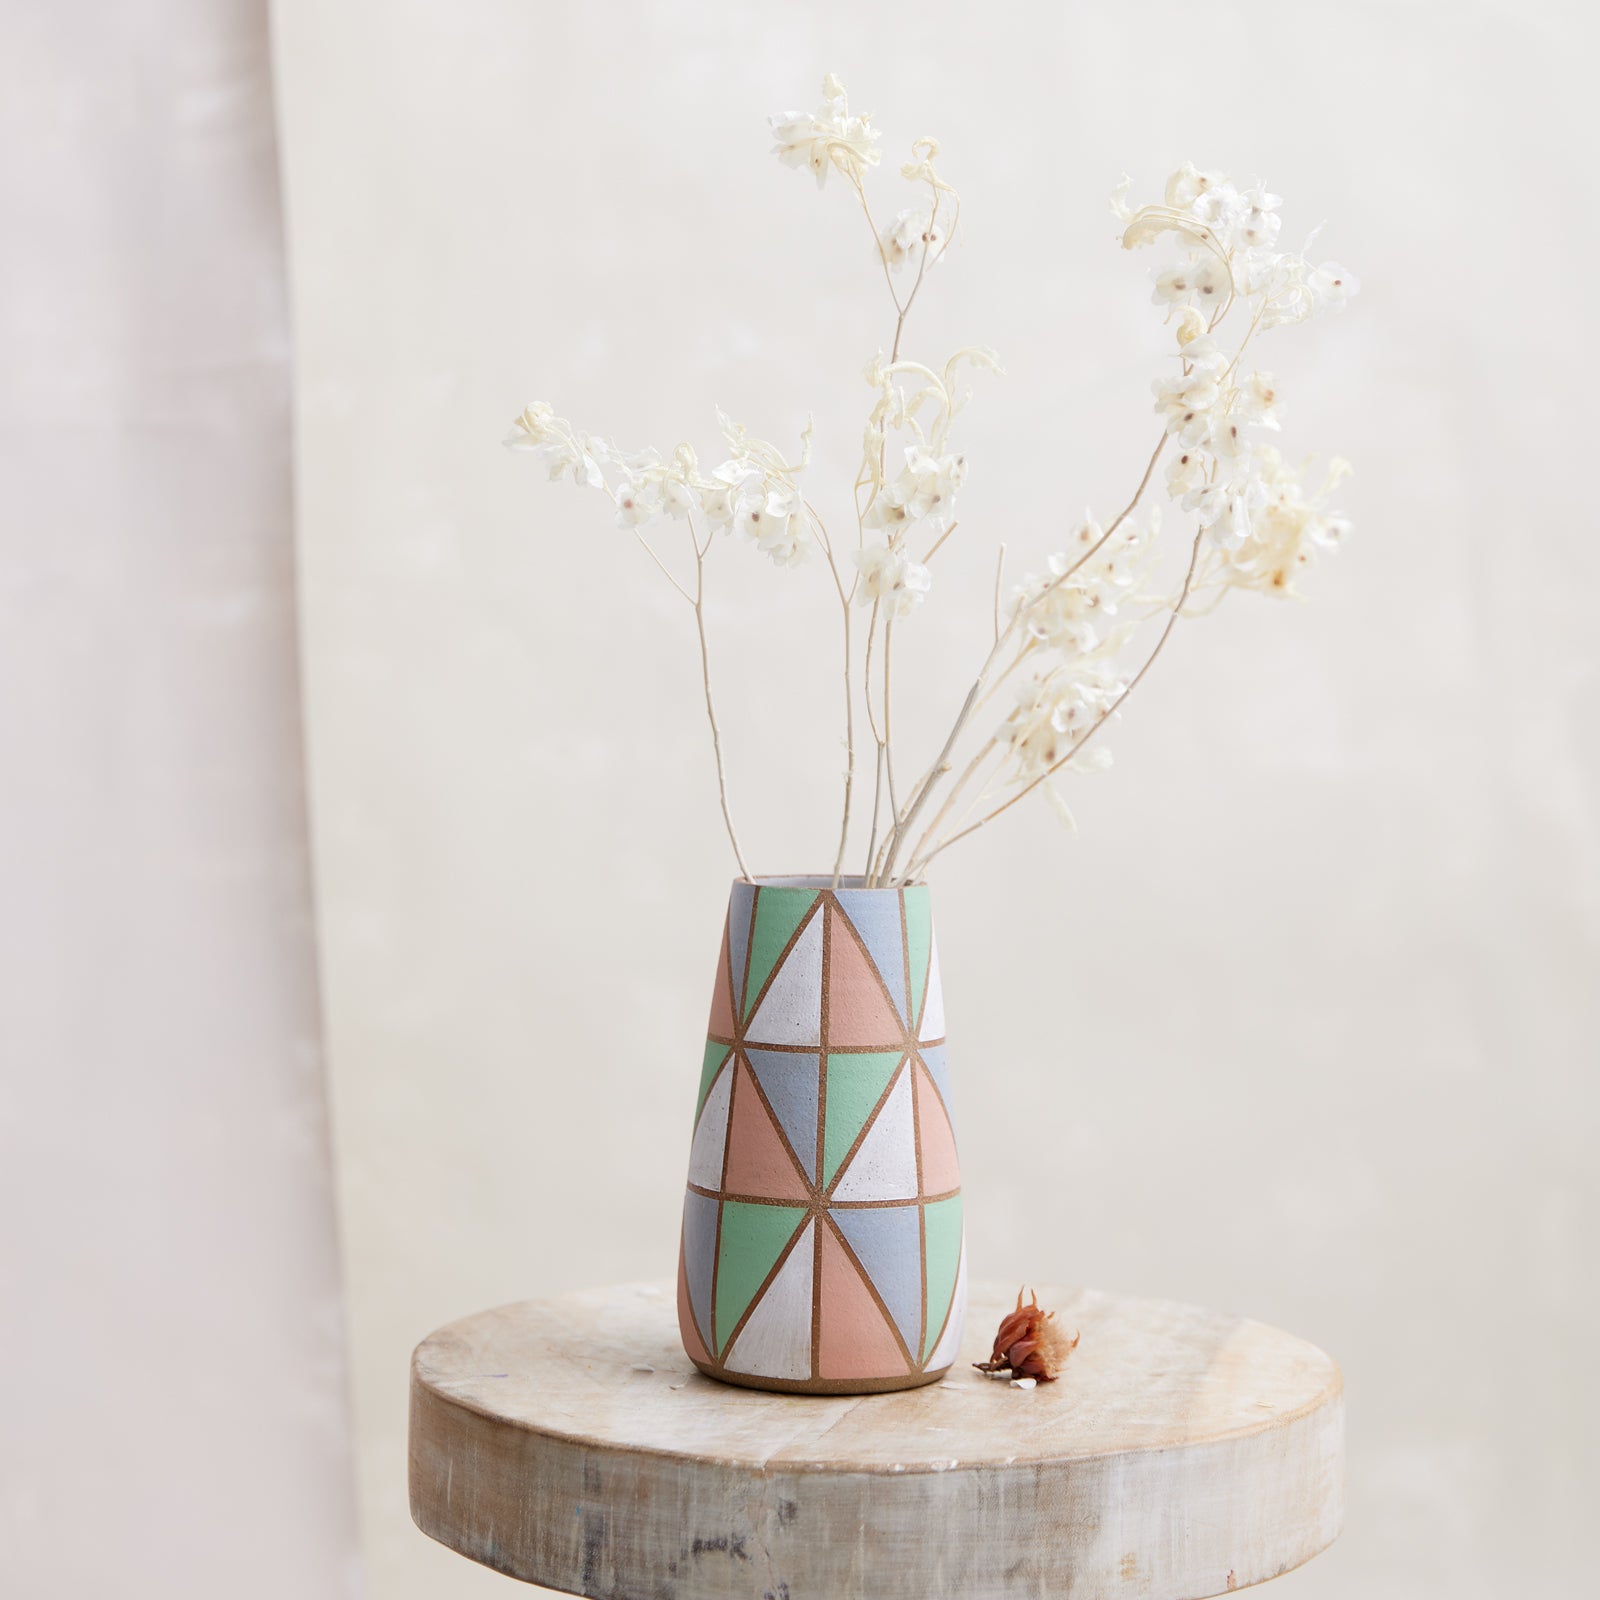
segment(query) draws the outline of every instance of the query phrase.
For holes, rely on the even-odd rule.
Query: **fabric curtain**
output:
[[[0,842],[0,1326],[5,1418],[0,1466],[0,1592],[36,1600],[110,1594],[312,1600],[355,1593],[358,1582],[338,1256],[333,1207],[303,781],[291,503],[291,367],[266,0],[156,0],[131,8],[55,0],[6,7],[0,66],[0,209],[7,220],[0,255],[0,734],[5,791]]]

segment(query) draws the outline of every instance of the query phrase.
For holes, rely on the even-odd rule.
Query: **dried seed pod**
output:
[[[980,1370],[991,1375],[1033,1379],[1046,1382],[1056,1379],[1079,1341],[1078,1334],[1068,1335],[1056,1325],[1053,1312],[1044,1312],[1038,1306],[1036,1292],[1025,1307],[1020,1288],[1015,1310],[1003,1318],[997,1331],[990,1361],[973,1364]]]

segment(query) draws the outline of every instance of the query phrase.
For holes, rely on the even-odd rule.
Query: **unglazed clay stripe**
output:
[[[820,1187],[825,1175],[825,1149],[827,1070],[830,1019],[831,927],[834,917],[828,914],[828,908],[836,909],[837,903],[830,892],[819,898],[825,903],[821,968],[821,993],[819,999],[819,1038],[815,1166],[816,1181]],[[813,1382],[820,1381],[823,1265],[821,1226],[818,1222],[813,1248],[813,1276],[811,1316],[811,1373]]]
[[[768,1043],[760,1040],[750,1041],[726,1038],[707,1032],[706,1041],[724,1048],[743,1048],[747,1042],[754,1048],[775,1053],[816,1054],[819,1046],[811,1044]],[[837,1046],[827,1052],[836,1055],[883,1053],[883,1048],[906,1048],[903,1041],[889,1040],[883,1046]],[[920,1041],[922,1045],[932,1048],[946,1044],[947,1040],[942,1037],[936,1040]],[[920,1043],[913,1040],[913,1045]]]
[[[829,1199],[820,1195],[814,1200],[808,1200],[803,1209],[815,1212],[834,1210],[857,1211],[910,1207],[959,1197],[962,1191],[958,1188],[942,1192],[906,1198],[849,1201]],[[712,1190],[691,1182],[685,1186],[689,1191],[712,1200],[730,1200],[738,1203],[768,1205],[789,1209],[801,1208],[796,1200]]]

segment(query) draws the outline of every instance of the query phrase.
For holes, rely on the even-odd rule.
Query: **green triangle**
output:
[[[695,1119],[697,1124],[707,1096],[720,1068],[730,1053],[729,1046],[712,1041],[708,1041],[705,1048]]]
[[[817,893],[784,887],[762,886],[757,889],[748,960],[748,976],[744,991],[743,1015],[748,1019],[767,980],[781,955],[817,898]]]
[[[927,1323],[921,1358],[926,1360],[938,1338],[949,1310],[958,1272],[963,1234],[962,1200],[959,1195],[951,1198],[927,1203],[924,1207]]]
[[[714,1321],[718,1355],[724,1352],[737,1323],[768,1276],[787,1243],[807,1216],[806,1208],[724,1200],[722,1204],[716,1283]]]
[[[908,887],[903,891],[907,942],[911,981],[911,1016],[914,1029],[920,1026],[921,1009],[927,980],[931,943],[931,913],[929,891],[925,885]]]
[[[831,1184],[840,1166],[878,1102],[904,1055],[898,1051],[829,1054],[826,1085],[823,1186]]]

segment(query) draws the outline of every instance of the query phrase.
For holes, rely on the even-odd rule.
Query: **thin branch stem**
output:
[[[886,619],[884,633],[883,710],[884,721],[883,748],[884,763],[891,816],[898,817],[899,811],[896,795],[892,741],[892,656],[893,618]],[[870,886],[879,886],[876,880]]]
[[[732,817],[720,732],[711,685],[709,652],[704,617],[704,564],[709,541],[703,547],[690,521],[689,531],[696,558],[696,585],[692,603],[694,608],[701,660],[705,704],[713,742],[721,809],[730,842],[742,877],[748,879],[750,874],[739,843]]]
[[[988,676],[1007,641],[1020,625],[1023,609],[1019,607],[993,644],[968,692],[940,755],[918,786],[906,816],[897,820],[891,836],[892,844],[888,865],[891,869],[900,841],[909,836],[912,827],[943,772],[949,770],[949,756],[986,688]],[[1150,482],[1169,437],[1164,430],[1154,449],[1132,498],[1094,544],[1046,586],[1039,598],[1051,593],[1067,581],[1100,550],[1138,506]],[[1005,680],[1027,653],[1021,649],[996,682]]]
[[[695,604],[695,598],[666,566],[661,557],[645,538],[636,528],[635,533],[638,541],[672,586],[691,606]],[[696,543],[697,556],[702,555]]]
[[[928,564],[937,552],[956,530],[959,525],[959,520],[950,523],[923,558],[923,565]]]
[[[908,881],[913,872],[925,869],[932,860],[956,842],[987,825],[1051,777],[1077,755],[1120,708],[1160,655],[1185,605],[1194,575],[1204,532],[1203,528],[1196,531],[1184,582],[1155,646],[1128,684],[1101,716],[1064,755],[987,814],[943,841],[911,863],[907,872]]]

